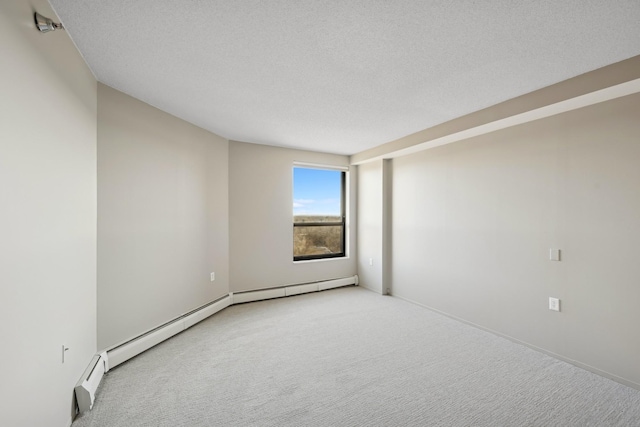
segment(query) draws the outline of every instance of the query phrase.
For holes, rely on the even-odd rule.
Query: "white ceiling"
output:
[[[174,115],[229,139],[343,154],[353,154],[588,71],[640,54],[640,0],[467,0],[397,1],[385,0],[135,0],[49,0],[98,80]]]

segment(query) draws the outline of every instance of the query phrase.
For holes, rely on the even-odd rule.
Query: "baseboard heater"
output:
[[[317,282],[286,286],[262,290],[232,293],[145,333],[94,356],[89,366],[76,386],[75,390],[79,413],[92,409],[96,391],[103,376],[110,369],[128,360],[167,339],[185,330],[199,322],[231,305],[236,304],[295,295],[326,290],[351,285],[358,285],[359,281],[357,275],[350,277]]]
[[[236,304],[256,301],[283,297],[295,295],[326,290],[351,285],[358,285],[358,275],[349,277],[310,283],[273,288],[262,290],[242,292],[240,293],[230,293],[232,304]]]
[[[199,322],[231,305],[231,299],[228,295],[218,300],[184,315],[135,338],[117,346],[107,351],[109,359],[109,366],[114,367],[141,353],[167,339],[189,328]]]
[[[94,356],[91,362],[76,385],[74,389],[79,411],[81,413],[90,410],[93,406],[96,391],[102,378],[109,368],[108,361],[108,357],[106,352],[103,352]]]

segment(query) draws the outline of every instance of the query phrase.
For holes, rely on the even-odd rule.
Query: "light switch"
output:
[[[561,259],[561,253],[560,249],[550,249],[549,252],[549,259],[552,261],[560,261]]]
[[[549,310],[558,311],[559,313],[560,309],[560,300],[557,298],[549,297]]]

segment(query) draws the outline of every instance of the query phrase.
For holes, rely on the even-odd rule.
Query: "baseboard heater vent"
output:
[[[173,336],[185,330],[199,322],[229,306],[231,302],[230,296],[226,296],[218,300],[159,327],[109,350],[108,349],[109,364],[112,368],[143,352],[148,349]]]
[[[78,405],[78,409],[80,413],[90,410],[93,406],[95,398],[95,394],[104,374],[109,370],[108,357],[106,352],[102,352],[102,353],[95,355],[75,387],[75,394]]]
[[[256,301],[276,298],[295,295],[326,290],[351,285],[358,285],[358,275],[350,277],[297,285],[293,285],[269,289],[236,293],[231,293],[232,304],[236,304]]]
[[[263,290],[233,293],[160,326],[132,339],[94,356],[89,366],[75,388],[76,397],[80,413],[92,408],[98,386],[104,374],[110,369],[128,360],[167,339],[185,330],[199,322],[233,304],[290,296],[359,284],[358,275],[350,277],[281,287]]]

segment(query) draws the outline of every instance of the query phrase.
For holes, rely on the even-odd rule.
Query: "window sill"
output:
[[[346,256],[341,257],[326,258],[316,259],[291,261],[293,262],[293,264],[313,263],[320,262],[329,262],[333,261],[334,262],[343,260],[347,260],[351,257],[347,256]]]

